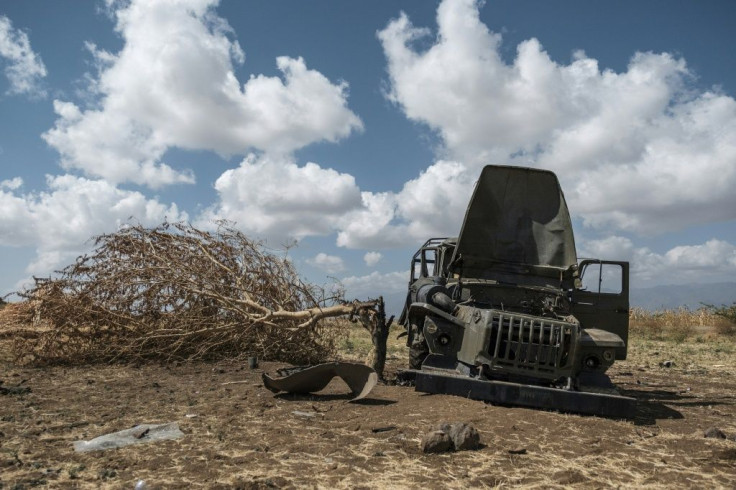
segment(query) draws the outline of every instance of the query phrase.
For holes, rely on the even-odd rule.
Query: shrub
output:
[[[722,305],[718,307],[711,305],[703,305],[709,310],[711,314],[717,316],[719,320],[715,324],[716,331],[722,335],[727,335],[731,336],[736,335],[736,301],[730,306]]]
[[[267,250],[263,246],[224,224],[212,233],[196,229],[189,224],[166,224],[151,229],[133,225],[112,234],[95,238],[96,249],[61,271],[56,279],[37,280],[32,289],[18,294],[26,300],[15,323],[37,326],[40,333],[37,339],[18,338],[14,345],[18,360],[39,363],[77,363],[143,359],[179,360],[231,358],[255,354],[261,358],[296,363],[320,362],[336,353],[334,330],[326,330],[319,321],[327,317],[359,313],[363,316],[378,302],[344,304],[340,291],[327,295],[324,289],[302,281],[290,261]]]

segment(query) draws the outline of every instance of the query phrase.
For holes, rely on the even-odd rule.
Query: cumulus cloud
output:
[[[23,185],[23,180],[19,177],[14,177],[16,178],[0,181],[0,189],[15,190],[19,188]]]
[[[500,55],[502,36],[489,30],[480,20],[477,0],[443,0],[437,11],[438,36],[427,49],[420,49],[417,42],[432,34],[428,29],[415,27],[404,13],[378,33],[388,62],[389,97],[410,119],[430,126],[441,136],[446,155],[476,170],[484,163],[507,163],[548,168],[558,172],[574,213],[582,216],[586,225],[601,228],[613,227],[641,234],[657,233],[707,221],[724,221],[736,218],[736,119],[736,100],[714,89],[698,93],[689,82],[694,77],[683,60],[669,54],[634,53],[626,70],[620,73],[600,68],[597,61],[578,50],[568,64],[553,61],[536,38],[519,43],[513,62],[506,62]]]
[[[363,259],[365,263],[368,267],[372,267],[379,263],[383,256],[380,252],[371,251],[364,254]]]
[[[361,195],[353,177],[332,169],[325,169],[312,162],[300,167],[289,158],[284,157],[260,156],[249,154],[238,168],[225,171],[214,184],[219,196],[218,203],[201,215],[198,222],[202,225],[220,219],[232,220],[241,230],[263,237],[281,240],[292,238],[298,239],[312,235],[324,235],[333,232],[351,210],[359,209],[361,205]]]
[[[630,261],[632,270],[632,276],[635,281],[642,284],[698,282],[717,279],[730,280],[736,272],[736,246],[723,240],[711,239],[702,244],[679,246],[674,247],[664,253],[657,253],[645,247],[637,247],[629,238],[618,236],[610,236],[602,239],[588,241],[582,244],[580,254],[581,256],[605,259]]]
[[[394,272],[382,273],[375,271],[370,274],[362,276],[351,276],[343,278],[340,281],[345,288],[346,298],[350,299],[355,298],[359,299],[374,298],[383,296],[386,301],[386,308],[389,313],[395,314],[401,311],[403,305],[403,301],[406,296],[409,276],[407,272]]]
[[[200,215],[195,224],[206,228],[218,220],[229,220],[244,232],[279,243],[311,236],[337,233],[337,245],[357,249],[366,248],[381,249],[406,246],[416,247],[432,236],[452,236],[458,233],[477,176],[460,163],[448,161],[439,161],[405,184],[399,192],[361,192],[352,175],[324,168],[312,162],[299,167],[292,158],[249,154],[238,168],[225,171],[215,183],[219,201]],[[381,253],[374,251],[365,254],[364,260],[370,268],[383,258]],[[326,264],[326,255],[320,265],[314,258],[310,263],[316,266]]]
[[[406,182],[399,193],[362,193],[362,208],[345,216],[337,240],[338,245],[353,248],[382,248],[397,246],[415,245],[433,236],[450,236],[458,233],[477,175],[458,162],[441,160],[430,166],[416,178]]]
[[[235,222],[237,227],[245,232],[276,241],[282,241],[337,232],[337,245],[349,248],[388,248],[406,246],[416,246],[432,236],[452,236],[458,233],[477,176],[460,163],[441,160],[430,166],[416,178],[406,182],[400,192],[361,192],[353,176],[311,163],[299,167],[291,157],[249,154],[238,168],[225,171],[216,181],[215,188],[218,193],[218,202],[199,216],[198,225],[204,226],[221,219]]]
[[[121,190],[102,180],[91,180],[70,175],[47,176],[47,192],[23,194],[16,192],[22,182],[18,179],[4,181],[0,187],[0,246],[31,246],[36,248],[36,259],[25,269],[28,274],[40,276],[47,275],[57,268],[65,265],[87,249],[89,238],[95,235],[112,231],[128,222],[131,216],[144,226],[153,226],[167,219],[172,221],[187,220],[187,214],[179,211],[175,204],[166,205],[154,199],[149,199],[139,192]]]
[[[341,257],[326,254],[324,253],[318,253],[314,258],[307,259],[307,263],[312,266],[321,269],[330,274],[333,274],[345,270],[345,264]]]
[[[61,153],[61,162],[65,169],[79,169],[91,176],[102,177],[114,183],[129,181],[155,188],[163,185],[194,182],[192,171],[177,170],[161,160],[169,148],[212,150],[223,155],[244,154],[253,149],[276,153],[287,153],[316,141],[336,141],[363,127],[361,121],[347,106],[347,82],[332,83],[321,73],[309,69],[302,58],[280,57],[275,61],[282,77],[252,76],[242,86],[234,74],[234,64],[244,63],[245,56],[226,21],[215,13],[216,0],[178,0],[174,2],[134,0],[128,2],[112,2],[117,31],[125,43],[119,53],[102,52],[89,43],[100,71],[92,80],[90,90],[97,103],[86,110],[69,101],[55,101],[54,105],[58,118],[54,127],[44,134],[45,141]]]
[[[0,57],[4,58],[6,62],[5,73],[10,85],[7,91],[8,94],[27,94],[41,97],[45,96],[45,92],[41,87],[41,81],[47,74],[46,68],[41,59],[32,49],[28,35],[23,31],[13,28],[12,23],[8,17],[0,15]]]

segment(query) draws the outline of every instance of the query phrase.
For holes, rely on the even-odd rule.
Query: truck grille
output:
[[[553,378],[570,375],[579,334],[579,325],[550,319],[497,311],[493,311],[488,349],[491,365],[487,366],[492,370],[498,369],[507,372],[512,371],[523,374]]]

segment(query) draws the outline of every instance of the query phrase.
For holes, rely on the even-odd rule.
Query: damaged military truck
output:
[[[619,394],[605,373],[616,359],[626,359],[628,334],[628,262],[584,259],[578,262],[569,212],[556,175],[550,171],[508,166],[486,166],[480,174],[458,238],[435,238],[428,240],[412,258],[408,296],[399,322],[407,329],[411,368],[402,375],[413,379],[418,392],[451,394],[498,403],[623,418],[634,416],[636,400]]]

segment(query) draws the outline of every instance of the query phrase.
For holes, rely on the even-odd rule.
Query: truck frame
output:
[[[550,171],[510,166],[485,166],[477,183],[458,238],[429,238],[412,257],[406,303],[399,321],[406,329],[410,358],[409,369],[400,375],[414,381],[417,391],[453,394],[498,403],[623,418],[633,417],[637,400],[620,395],[605,373],[615,360],[627,357],[629,306],[629,266],[628,262],[577,258],[569,212],[556,175]]]

